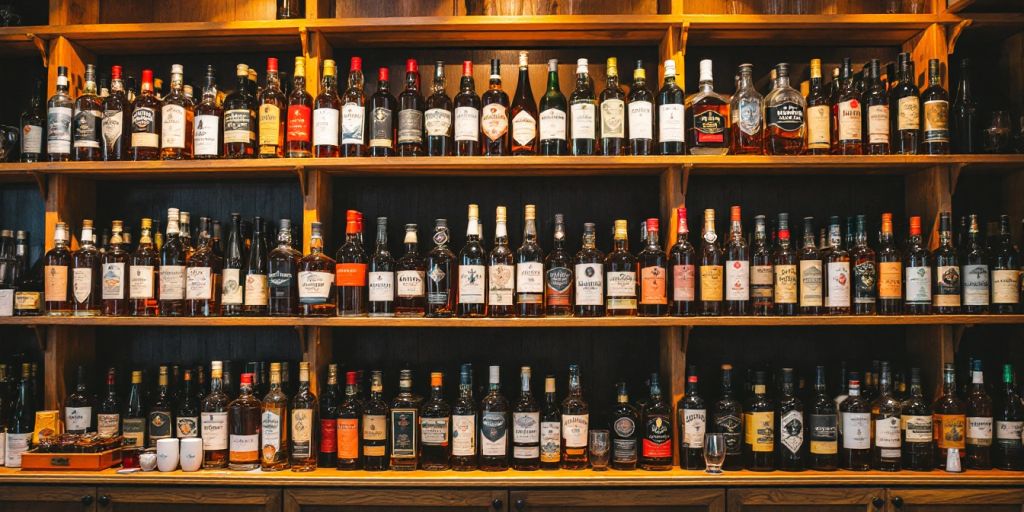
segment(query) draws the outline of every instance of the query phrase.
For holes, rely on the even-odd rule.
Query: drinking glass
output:
[[[590,460],[593,471],[603,471],[608,469],[610,458],[610,432],[607,430],[589,430],[589,439]]]
[[[1012,128],[1009,114],[1007,111],[997,110],[991,112],[991,121],[989,126],[984,129],[984,151],[987,153],[1004,153],[1009,152]]]
[[[726,456],[726,446],[724,434],[720,433],[709,433],[705,435],[704,452],[704,457],[706,465],[706,473],[713,474],[722,474],[721,468]]]

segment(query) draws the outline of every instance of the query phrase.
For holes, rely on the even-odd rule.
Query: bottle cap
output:
[[[112,65],[111,78],[113,80],[117,80],[121,79],[122,75],[122,67],[119,65],[114,65],[113,67]]]
[[[712,61],[708,59],[701,60],[699,65],[700,71],[700,81],[713,81],[712,72]]]
[[[406,72],[411,72],[415,73],[418,72],[418,63],[416,59],[407,59],[406,64]]]
[[[499,223],[507,222],[507,210],[505,206],[496,206],[496,222],[501,222]]]
[[[730,207],[730,220],[733,222],[737,222],[741,221],[741,206],[735,205]]]
[[[921,216],[910,216],[910,235],[921,235]]]
[[[478,205],[474,204],[469,204],[468,207],[468,217],[478,219],[479,217],[479,209]]]
[[[500,66],[501,64],[500,59],[491,59],[490,64],[490,79],[500,79]]]
[[[153,81],[153,74],[152,70],[148,69],[144,69],[142,72],[142,83],[150,83],[150,85]]]
[[[551,72],[555,72],[557,71],[558,61],[557,59],[549,59],[548,62],[548,71]]]
[[[527,204],[525,207],[525,214],[524,216],[526,220],[535,220],[536,216],[535,211],[535,205]]]
[[[442,384],[443,376],[443,372],[431,372],[430,376],[431,378],[431,387],[440,387]]]
[[[353,371],[349,371],[347,372],[346,373],[346,385],[356,385],[357,377],[357,372]]]
[[[251,385],[253,380],[253,374],[251,373],[242,373],[240,379],[240,384],[245,385]],[[163,373],[165,372],[165,368],[162,372]]]
[[[518,63],[520,68],[524,68],[528,67],[528,51],[520,51],[518,55]]]
[[[577,60],[577,65],[576,74],[588,74],[588,60],[585,58],[581,58]]]
[[[274,72],[278,71],[278,59],[273,57],[268,57],[267,62],[267,72]]]
[[[249,70],[248,65],[244,64],[236,64],[236,76],[248,76],[248,72]],[[143,74],[143,81],[145,81],[145,75],[146,71],[144,69]],[[150,71],[150,77],[152,76]],[[326,67],[326,60],[325,65]]]
[[[669,59],[664,61],[664,73],[666,77],[674,77],[676,74],[676,66],[674,60]]]
[[[387,67],[381,67],[378,71],[378,80],[381,81],[388,81],[389,79],[389,71]]]
[[[471,77],[473,73],[473,63],[469,60],[465,60],[462,64],[462,72],[463,76],[467,76]]]
[[[650,218],[646,220],[646,224],[648,233],[657,233],[659,229],[659,218]]]
[[[361,57],[353,56],[350,60],[350,71],[362,71],[362,61]]]

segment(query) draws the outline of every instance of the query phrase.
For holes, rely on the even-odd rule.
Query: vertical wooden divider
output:
[[[665,386],[663,390],[668,398],[673,411],[673,420],[678,421],[677,403],[683,397],[685,386],[686,347],[690,330],[679,327],[664,327],[660,329],[659,348],[660,373]],[[675,242],[676,224],[675,209],[685,205],[685,182],[688,171],[678,166],[673,166],[663,171],[661,176],[660,209],[666,219],[665,247],[667,251]],[[678,439],[673,448],[674,463],[678,465],[681,439]]]
[[[305,181],[306,190],[303,191],[304,198],[303,227],[304,238],[303,242],[304,254],[309,254],[309,234],[312,222],[322,222],[325,240],[329,240],[328,234],[332,216],[331,205],[331,177],[327,175],[326,171],[315,169],[307,171],[308,175]],[[319,387],[326,377],[327,364],[332,361],[332,327],[306,327],[303,359],[311,363],[311,386],[315,394],[319,392]]]

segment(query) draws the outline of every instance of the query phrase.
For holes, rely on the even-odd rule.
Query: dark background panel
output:
[[[4,80],[0,80],[0,96],[6,99],[0,103],[0,124],[12,126],[20,129],[20,121],[22,113],[28,111],[37,80],[41,80],[43,85],[43,94],[46,95],[46,70],[42,65],[42,61],[40,55],[33,55],[22,57],[9,57],[0,58],[0,64],[4,69],[17,71],[6,75]],[[44,115],[46,98],[44,96],[42,108]]]
[[[970,358],[982,359],[985,381],[992,394],[1001,389],[1002,369],[1003,364],[1012,364],[1017,375],[1024,376],[1024,354],[1019,345],[1024,336],[1024,328],[1018,326],[979,325],[964,328],[956,358],[958,384],[969,384],[960,380],[966,376]]]
[[[45,220],[44,203],[40,195],[38,186],[34,183],[6,183],[0,184],[0,229],[23,230],[29,232],[30,251],[29,264],[34,263],[42,254],[45,241]]]

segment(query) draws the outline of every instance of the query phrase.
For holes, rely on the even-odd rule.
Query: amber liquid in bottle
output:
[[[161,145],[160,158],[164,160],[180,160],[191,159],[193,154],[194,107],[193,101],[185,95],[183,87],[183,66],[176,64],[172,66],[170,91],[163,99],[162,108]]]
[[[424,315],[425,305],[425,282],[426,276],[424,261],[418,251],[417,224],[406,224],[404,241],[405,254],[396,261],[396,284],[394,310],[395,316],[406,317],[420,317]]]
[[[724,268],[724,254],[718,244],[718,239],[715,229],[715,213],[713,209],[705,209],[705,217],[702,250],[699,270],[700,274],[700,284],[699,288],[701,307],[701,314],[705,316],[717,316],[721,314],[722,308]]]
[[[306,89],[305,68],[305,58],[301,56],[296,56],[293,74],[293,84],[287,100],[287,111],[285,124],[286,150],[286,156],[290,158],[307,158],[312,156],[312,118],[313,98]]]
[[[243,373],[240,380],[240,396],[229,404],[228,408],[229,422],[229,469],[245,471],[256,469],[260,467],[261,402],[253,396],[253,373]]]
[[[152,220],[144,217],[141,222],[140,239],[135,251],[129,259],[129,307],[131,316],[157,316],[159,312],[159,306],[156,293],[159,288],[159,276],[158,269],[160,262],[159,252],[154,247],[151,234]]]
[[[290,413],[290,425],[291,439],[289,451],[291,470],[295,472],[307,472],[316,469],[317,463],[317,444],[316,427],[319,421],[317,397],[310,390],[309,376],[310,368],[308,361],[299,362],[299,388],[291,402]]]
[[[337,74],[334,60],[326,59],[324,63],[323,77],[320,91],[313,103],[313,152],[315,157],[320,158],[336,157],[340,156],[339,137],[339,125],[342,102],[339,96],[337,88]]]
[[[520,317],[539,317],[544,315],[544,275],[543,268],[544,254],[537,241],[537,235],[535,217],[535,206],[528,204],[525,208],[525,219],[523,241],[522,245],[515,252],[516,272],[516,315]]]
[[[488,90],[481,97],[480,124],[483,152],[484,156],[510,155],[509,140],[509,98],[502,88],[500,72],[500,60],[492,58],[490,78]]]
[[[299,316],[336,316],[336,310],[335,261],[323,253],[323,241],[321,233],[321,224],[317,222],[311,224],[310,245],[310,253],[302,258],[299,263],[298,278]]]
[[[509,246],[507,230],[507,211],[505,206],[497,206],[496,210],[495,233],[494,245],[488,256],[488,277],[487,281],[488,293],[487,314],[493,318],[507,318],[515,315],[515,264],[513,252]]]
[[[157,160],[160,156],[161,103],[156,97],[153,88],[153,78],[151,70],[142,70],[142,82],[140,95],[134,100],[131,121],[131,137],[129,154],[132,160]]]
[[[589,440],[589,407],[582,394],[580,379],[580,371],[578,365],[572,363],[569,368],[569,390],[568,394],[561,404],[561,431],[562,435],[561,446],[561,457],[560,468],[565,469],[576,470],[586,468],[589,462],[588,444]]]
[[[267,61],[267,70],[266,85],[260,93],[258,115],[258,158],[284,158],[285,142],[285,125],[288,101],[281,87],[280,76],[278,72],[278,59],[270,57]]]
[[[112,224],[112,235],[110,239],[110,248],[102,254],[100,266],[104,281],[102,289],[102,315],[107,316],[122,316],[128,313],[128,288],[129,254],[126,249],[122,236],[123,228],[123,221],[115,220]]]
[[[582,238],[582,247],[575,256],[573,269],[575,293],[574,314],[581,317],[600,317],[605,315],[604,270],[604,263],[606,256],[596,248],[596,229],[594,223],[585,223]]]
[[[101,256],[93,241],[93,225],[91,220],[85,219],[82,227],[81,246],[71,257],[71,296],[72,308],[74,316],[98,316],[101,310],[100,303],[102,280],[100,261]]]
[[[636,282],[637,258],[628,251],[628,233],[626,220],[619,219],[615,221],[613,249],[607,256],[604,263],[605,271],[606,303],[606,315],[611,316],[635,316],[637,312],[637,287]]]
[[[270,387],[269,391],[262,401],[262,411],[260,456],[261,470],[266,471],[280,471],[288,468],[288,448],[289,444],[288,413],[288,398],[281,388],[281,363],[274,362],[270,364]]]
[[[481,154],[481,125],[480,121],[481,99],[476,92],[473,78],[472,61],[464,61],[462,76],[460,80],[460,91],[453,100],[454,108],[453,116],[454,134],[454,156],[472,156]]]
[[[669,313],[667,290],[668,277],[667,266],[667,258],[659,243],[659,222],[657,218],[651,218],[646,221],[646,229],[647,237],[644,248],[637,256],[639,272],[639,283],[640,295],[637,310],[638,316],[665,316]]]
[[[203,444],[203,469],[219,469],[226,468],[229,463],[228,413],[229,399],[223,389],[223,363],[219,361],[212,361],[211,369],[210,393],[203,398],[201,416]]]

